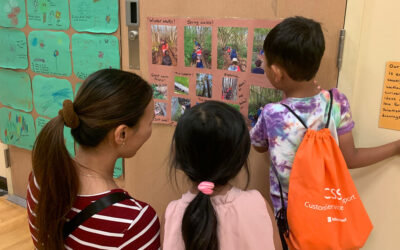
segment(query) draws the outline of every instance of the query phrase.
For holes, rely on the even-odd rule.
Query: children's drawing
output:
[[[167,93],[168,86],[165,84],[152,84],[153,94],[153,98],[156,99],[164,100],[168,98]]]
[[[103,35],[81,34],[74,34],[72,37],[72,56],[74,64],[74,72],[80,79],[84,79],[92,73],[98,70],[108,68],[115,68],[119,70],[120,66],[119,42],[116,36],[110,35]]]
[[[82,83],[76,83],[75,86],[74,99],[75,99],[79,90],[82,85]]]
[[[167,103],[155,102],[155,107],[154,112],[155,110],[155,116],[159,116],[166,117],[167,113],[166,108],[167,110]]]
[[[206,68],[211,69],[211,54],[212,42],[211,27],[195,26],[185,26],[184,31],[184,42],[185,62],[185,66],[190,67],[202,68]]]
[[[260,115],[263,108],[266,104],[280,101],[283,97],[283,93],[277,89],[267,88],[252,85],[251,87],[250,85],[250,91],[248,111],[248,117],[252,127],[255,125]]]
[[[52,118],[58,115],[59,110],[62,109],[62,104],[65,99],[73,100],[73,92],[72,87],[69,81],[64,79],[50,78],[44,77],[37,74],[33,79],[32,83],[33,87],[33,95],[35,108],[37,112],[41,115],[46,116]]]
[[[115,164],[113,175],[113,179],[114,177],[115,179],[121,177],[123,174],[123,160],[122,158],[118,158]]]
[[[170,66],[177,66],[177,59],[178,55],[177,48],[177,31],[176,26],[158,25],[151,25],[152,51],[152,63],[161,65]]]
[[[30,150],[32,150],[35,139],[35,128],[33,118],[30,114],[6,108],[0,108],[0,137],[2,142],[6,144],[13,145]]]
[[[255,74],[264,74],[265,62],[265,57],[263,48],[264,40],[268,33],[271,29],[265,28],[255,28],[254,31],[254,36],[252,54],[252,59],[251,72]]]
[[[222,80],[222,100],[229,100],[236,101],[237,99],[237,95],[238,89],[237,90],[238,80],[237,78],[233,78],[225,77]]]
[[[1,0],[0,7],[0,26],[5,27],[10,27],[21,28],[25,27],[26,23],[25,8],[25,1],[23,0]]]
[[[179,76],[175,76],[174,79],[175,84],[174,85],[174,93],[179,94],[188,95],[189,93],[189,78],[187,77]]]
[[[211,74],[207,74],[197,73],[196,76],[196,95],[198,96],[210,98],[212,97],[212,76]]]
[[[65,126],[64,128],[64,132],[63,133],[66,147],[71,156],[74,157],[75,155],[75,151],[74,140],[71,134],[71,129]],[[38,136],[42,129],[50,120],[42,117],[37,117],[35,122],[36,128],[36,136]]]
[[[31,81],[29,75],[25,72],[16,72],[16,71],[0,69],[0,77],[1,81],[0,88],[0,102],[4,105],[9,106],[13,108],[22,110],[28,112],[32,111],[33,107],[32,102],[32,98]]]
[[[29,54],[31,65],[32,70],[36,72],[49,75],[66,76],[70,76],[72,72],[70,49],[70,41],[69,37],[66,33],[62,32],[42,31],[33,31],[28,35],[29,50]]]
[[[27,69],[28,65],[27,47],[25,34],[21,31],[13,29],[0,29],[0,67],[14,69]]]
[[[113,33],[118,30],[119,22],[119,0],[104,0],[100,1],[86,0],[70,0],[71,24],[74,29],[79,32],[106,33]]]
[[[30,26],[35,29],[42,29],[63,30],[67,30],[69,27],[69,8],[68,1],[50,0],[27,0],[28,20]]]
[[[246,72],[247,62],[247,40],[248,30],[247,28],[233,27],[218,27],[218,46],[217,48],[218,52],[217,63],[218,69],[222,69],[231,71],[242,72]]]
[[[190,103],[190,99],[181,98],[177,97],[173,97],[172,99],[171,106],[171,120],[176,121],[178,121],[181,116],[185,113],[185,111],[190,109],[191,105]]]

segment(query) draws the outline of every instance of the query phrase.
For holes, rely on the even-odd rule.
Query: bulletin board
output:
[[[26,185],[19,185],[26,182],[27,176],[31,170],[30,151],[39,132],[49,120],[57,115],[65,99],[73,100],[81,84],[86,77],[93,72],[103,68],[121,68],[121,54],[120,13],[118,0],[101,0],[97,1],[75,0],[58,1],[54,0],[1,0],[0,17],[0,138],[2,142],[9,145],[13,180],[16,194],[24,196]],[[75,153],[74,141],[69,128],[65,128],[64,133],[67,148],[72,157]],[[115,171],[115,177],[122,176],[123,160],[118,159]]]

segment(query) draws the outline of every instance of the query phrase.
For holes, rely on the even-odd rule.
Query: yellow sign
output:
[[[388,62],[386,65],[386,69],[384,85],[379,123],[379,127],[389,129],[400,130],[400,62]]]

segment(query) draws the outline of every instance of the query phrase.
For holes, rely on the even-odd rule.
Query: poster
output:
[[[30,114],[6,108],[0,108],[0,135],[1,141],[5,144],[13,145],[25,149],[32,150],[34,144],[35,138],[35,128],[33,118]]]
[[[51,78],[44,77],[40,75],[36,75],[33,79],[32,83],[34,103],[35,108],[38,114],[44,116],[52,118],[58,115],[59,110],[63,108],[63,101],[67,99],[73,100],[73,92],[72,87],[69,81],[65,79]]]
[[[26,23],[25,6],[25,0],[2,0],[0,6],[0,26],[5,27],[10,27],[21,28],[25,27]]]
[[[74,140],[71,134],[71,129],[65,126],[64,127],[64,133],[63,131],[65,143],[67,150],[73,158],[75,155]],[[36,128],[36,136],[38,136],[42,129],[50,120],[42,117],[37,117],[35,122]]]
[[[400,130],[400,62],[387,62],[384,83],[381,106],[379,123],[379,127],[389,129]]]
[[[282,93],[274,88],[267,79],[264,71],[265,67],[263,45],[264,40],[269,31],[280,21],[278,20],[211,19],[197,18],[176,18],[148,17],[148,35],[151,48],[148,53],[149,63],[149,81],[153,89],[155,104],[155,122],[174,125],[184,113],[196,104],[210,100],[222,101],[239,110],[247,120],[249,126],[254,125],[258,118],[259,110],[268,103],[280,101],[283,97]]]
[[[69,16],[69,8],[68,1],[50,0],[27,0],[27,4],[28,20],[29,26],[35,29],[41,29],[64,30],[68,30],[70,21]]]
[[[65,76],[70,76],[72,72],[70,49],[70,41],[69,37],[66,33],[62,32],[42,31],[33,31],[28,35],[29,51],[29,55],[31,67],[34,72],[48,75]]]
[[[25,34],[21,31],[13,29],[0,29],[0,67],[14,69],[26,69],[28,66],[27,47],[26,38]]]
[[[72,56],[74,64],[74,72],[80,79],[84,79],[92,73],[98,70],[106,68],[115,68],[119,70],[120,66],[119,42],[116,36],[110,35],[103,35],[81,34],[74,34],[72,37]]]
[[[118,0],[94,0],[90,1],[86,0],[70,0],[71,22],[72,27],[77,31],[80,32],[107,33],[114,33],[118,29],[119,23],[119,14],[118,16],[119,8],[118,10],[119,5]]]
[[[27,112],[31,112],[33,108],[32,102],[32,98],[31,81],[29,75],[25,72],[18,72],[10,70],[0,69],[0,77],[1,81],[0,88],[0,102],[4,105]]]

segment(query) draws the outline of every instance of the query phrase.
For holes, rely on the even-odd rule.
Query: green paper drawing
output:
[[[73,158],[75,156],[74,141],[74,140],[71,134],[71,129],[67,127],[64,127],[64,138],[67,150]],[[36,128],[36,136],[38,136],[42,129],[50,120],[42,117],[38,117],[35,122]]]
[[[46,116],[52,118],[58,115],[59,110],[62,109],[63,100],[68,99],[73,100],[73,92],[72,87],[69,81],[64,79],[50,78],[44,77],[37,74],[33,79],[32,83],[33,89],[33,95],[35,108],[37,112],[41,115]]]
[[[16,72],[16,71],[0,69],[0,77],[1,81],[0,88],[0,102],[5,105],[28,112],[32,111],[33,107],[32,102],[32,96],[31,83],[30,78],[28,74],[24,72]]]
[[[54,75],[61,76],[70,76],[72,72],[71,65],[70,45],[70,41],[69,37],[66,33],[62,32],[42,31],[33,31],[28,35],[29,51],[29,56],[32,70],[38,73]]]
[[[25,34],[21,31],[12,29],[0,29],[0,67],[6,68],[17,69],[27,69],[28,65],[27,47]]]
[[[26,24],[25,7],[25,0],[2,0],[0,6],[0,26],[7,27],[23,28]]]
[[[34,144],[35,138],[35,128],[33,118],[30,114],[6,108],[0,108],[0,137],[2,142],[6,144],[13,145],[30,150],[32,149]]]
[[[123,160],[124,159],[120,158],[116,161],[113,174],[113,178],[118,178],[122,176],[123,172]]]
[[[82,83],[77,83],[75,86],[74,98],[76,98],[77,94],[79,90],[82,85]]]
[[[79,78],[84,79],[92,73],[98,70],[106,68],[120,68],[119,41],[115,36],[109,35],[101,35],[79,34],[74,34],[72,37],[72,55],[74,66],[74,72]]]
[[[28,20],[30,26],[35,29],[44,29],[63,30],[67,30],[69,27],[69,10],[68,1],[50,0],[27,0]]]
[[[71,24],[74,29],[79,32],[84,32],[84,31],[96,33],[112,33],[116,31],[119,25],[119,21],[118,10],[119,5],[118,0],[96,0],[90,1],[74,0],[70,0]]]

